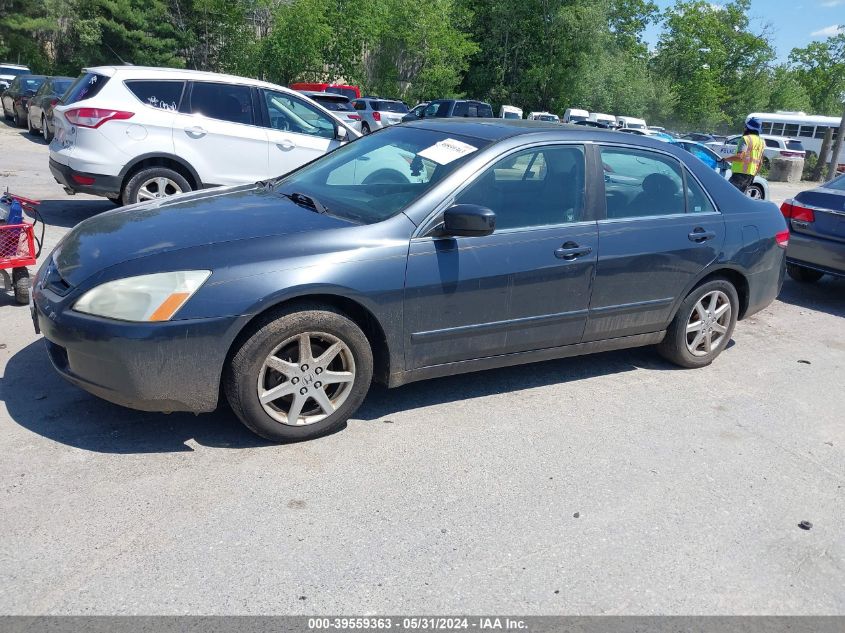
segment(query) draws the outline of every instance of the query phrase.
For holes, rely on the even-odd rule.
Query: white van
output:
[[[589,120],[590,113],[586,110],[574,108],[568,108],[565,112],[563,119],[564,123],[573,123],[579,121]]]
[[[506,119],[523,119],[523,110],[515,106],[509,105],[502,105],[499,114],[499,118]]]
[[[531,120],[537,120],[551,122],[561,122],[558,116],[554,114],[546,112],[531,112],[526,119]]]
[[[609,124],[614,126],[617,125],[616,117],[612,115],[598,112],[590,112],[588,120],[598,122]]]
[[[645,130],[648,128],[645,120],[638,118],[626,116],[616,116],[616,122],[620,127],[630,129]]]

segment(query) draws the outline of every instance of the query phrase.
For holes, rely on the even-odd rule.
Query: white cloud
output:
[[[845,33],[845,26],[838,25],[834,24],[821,29],[817,31],[811,33],[811,36],[816,37],[832,37],[840,34]]]
[[[819,6],[826,8],[832,8],[840,5],[845,4],[845,0],[826,0]]]

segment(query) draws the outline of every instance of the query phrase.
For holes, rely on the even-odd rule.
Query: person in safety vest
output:
[[[765,142],[759,136],[762,127],[760,122],[755,118],[751,118],[746,121],[744,133],[737,146],[737,153],[725,158],[731,165],[732,174],[730,180],[732,184],[744,193],[761,168],[765,146]]]

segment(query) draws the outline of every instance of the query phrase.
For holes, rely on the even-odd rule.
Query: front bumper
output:
[[[787,253],[787,259],[788,263],[815,269],[825,273],[840,276],[845,276],[845,242],[840,242],[830,239],[816,237],[802,233],[790,231],[789,242]]]
[[[49,158],[49,167],[52,174],[58,183],[76,192],[109,197],[115,197],[121,194],[121,178],[117,176],[112,176],[78,171],[74,170],[69,166],[58,162],[51,158]],[[90,184],[81,184],[72,178],[76,175],[85,178],[93,178],[94,182]]]
[[[33,292],[34,317],[44,336],[49,357],[56,370],[70,382],[99,397],[122,406],[147,411],[188,411],[196,413],[212,411],[217,407],[221,374],[230,344],[246,317],[227,317],[152,323],[127,323],[73,312],[68,302],[45,289],[36,287]]]

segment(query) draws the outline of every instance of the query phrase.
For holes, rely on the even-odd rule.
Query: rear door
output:
[[[267,135],[266,129],[259,124],[254,89],[249,86],[217,82],[191,82],[186,99],[174,118],[172,131],[174,152],[194,167],[198,173],[202,182],[207,185],[233,185],[254,182],[268,176]]]
[[[722,217],[698,183],[674,156],[655,150],[605,145],[601,147],[601,163],[604,174],[606,217],[598,222],[600,249],[584,341],[590,341],[659,331],[665,327],[676,299],[703,269],[716,259],[724,241],[725,231]]]
[[[266,177],[278,177],[338,147],[340,143],[336,139],[337,122],[314,106],[302,99],[288,93],[263,89],[259,91],[263,120],[269,142],[266,151],[268,170]]]

